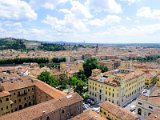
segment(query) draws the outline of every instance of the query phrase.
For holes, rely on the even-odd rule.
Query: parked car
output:
[[[130,112],[135,111],[136,107],[137,106],[134,105],[130,106],[130,111],[132,111]]]
[[[90,105],[94,105],[95,103],[96,102],[92,99],[90,98],[88,98],[83,101],[87,104],[89,103]]]

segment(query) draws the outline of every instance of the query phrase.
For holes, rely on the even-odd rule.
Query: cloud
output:
[[[138,10],[136,15],[139,17],[149,18],[152,19],[156,19],[160,20],[160,9],[152,9],[149,7],[142,7]]]
[[[35,20],[37,19],[37,15],[36,13],[27,2],[19,0],[0,0],[0,19],[3,20],[13,20],[17,21],[26,20]]]
[[[69,1],[70,0],[28,0],[31,2],[29,2],[32,7],[37,8],[41,8],[42,7],[46,9],[52,10],[56,9],[59,5],[63,5]]]
[[[96,0],[87,0],[85,3],[86,6],[89,6],[87,7],[94,11],[106,11],[110,13],[121,13],[122,11],[121,5],[120,4],[115,1],[117,0],[102,0],[100,1]]]
[[[93,27],[105,27],[107,25],[118,23],[121,21],[121,17],[120,17],[116,15],[108,15],[103,18],[97,18],[97,17],[92,15],[89,9],[83,4],[78,1],[70,1],[71,3],[71,8],[69,9],[60,9],[59,11],[64,13],[64,18],[62,19],[60,19],[56,17],[49,15],[47,15],[45,19],[41,22],[50,25],[55,31],[64,33],[67,32],[75,33],[76,32],[89,32],[91,31]]]
[[[47,16],[42,22],[43,23],[50,25],[55,31],[64,33],[65,32],[86,32],[90,30],[86,27],[86,25],[81,21],[83,20],[77,19],[75,18],[73,14],[66,14],[64,18],[64,19],[61,20],[55,17],[48,15]]]
[[[46,2],[43,6],[43,7],[47,9],[54,10],[55,9],[55,5],[51,3]]]
[[[120,22],[122,18],[116,15],[107,15],[105,18],[101,19],[95,18],[91,20],[88,21],[88,24],[92,26],[95,26],[100,27],[113,24],[117,23],[121,23]]]
[[[130,4],[137,3],[135,2],[140,2],[142,0],[121,0],[119,1],[124,1],[129,3]]]
[[[78,1],[73,1],[71,2],[72,8],[70,9],[72,13],[73,15],[74,13],[74,17],[75,16],[79,19],[88,18],[92,18],[93,17],[88,8],[82,4]]]
[[[50,25],[55,31],[62,32],[88,32],[89,30],[86,25],[85,22],[86,21],[92,18],[93,18],[93,16],[90,12],[89,9],[78,1],[71,1],[71,8],[69,9],[60,9],[59,11],[64,13],[64,17],[63,19],[59,19],[56,17],[48,15],[47,16],[42,22],[43,23]]]
[[[123,36],[141,36],[152,35],[157,33],[160,32],[160,24],[152,24],[150,25],[135,25],[131,27],[132,26],[126,26],[122,25],[114,26],[111,27],[106,30],[109,34],[113,34],[114,32],[114,35]]]

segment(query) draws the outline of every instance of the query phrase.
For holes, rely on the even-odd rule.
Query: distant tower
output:
[[[132,70],[133,69],[132,65],[133,67],[133,63],[131,58],[129,65],[129,69]]]
[[[96,45],[95,56],[96,56],[98,52],[99,48],[98,44]]]

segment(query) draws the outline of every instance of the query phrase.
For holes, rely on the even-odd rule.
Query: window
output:
[[[30,89],[27,90],[30,91]]]
[[[150,114],[152,113],[148,113],[148,117]]]
[[[2,100],[0,100],[0,103],[2,103]]]
[[[23,109],[22,108],[22,105],[19,105],[19,110]]]
[[[138,114],[141,115],[142,110],[139,108],[138,109]]]
[[[16,100],[13,102],[16,103]]]
[[[30,107],[32,105],[30,101],[29,104]]]
[[[64,113],[64,110],[62,110],[62,113]]]
[[[19,102],[21,102],[21,99],[19,99]]]
[[[13,94],[16,95],[16,93]]]
[[[153,109],[153,107],[149,106],[150,109]]]
[[[49,116],[48,115],[47,120],[50,120]]]
[[[9,101],[9,98],[6,98],[6,101]]]
[[[102,92],[100,89],[100,94]]]
[[[138,102],[139,105],[142,105],[142,103]]]
[[[3,108],[0,109],[3,111]]]
[[[24,107],[27,107],[27,103],[25,103]]]

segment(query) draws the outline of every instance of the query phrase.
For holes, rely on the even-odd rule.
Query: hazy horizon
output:
[[[23,38],[29,40],[35,40],[47,42],[58,42],[58,41],[78,43],[95,43],[112,44],[153,43],[160,43],[160,5],[159,7],[160,1],[140,0],[101,0],[101,2],[94,0],[33,0],[6,0],[4,1],[0,0],[0,38],[10,37],[17,38]]]

